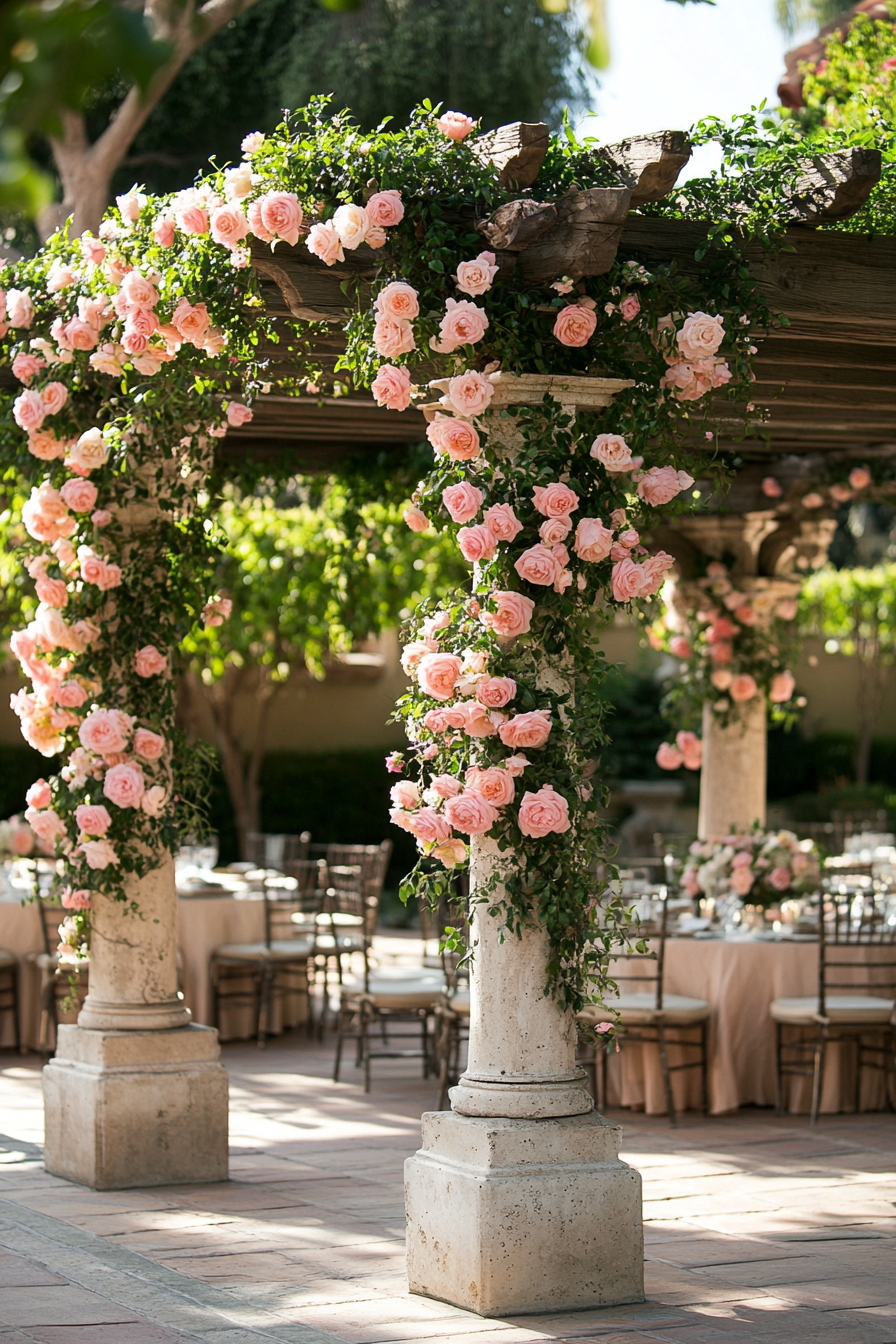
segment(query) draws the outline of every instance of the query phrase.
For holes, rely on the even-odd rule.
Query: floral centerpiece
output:
[[[0,821],[0,861],[5,861],[26,858],[37,852],[52,852],[52,846],[47,850],[41,850],[39,839],[26,820],[16,814],[5,820]]]
[[[694,841],[680,879],[683,892],[694,898],[706,896],[716,899],[735,897],[742,902],[769,908],[782,900],[816,891],[820,877],[820,864],[817,850],[812,840],[800,840],[792,831],[765,831],[758,828],[749,833]]]

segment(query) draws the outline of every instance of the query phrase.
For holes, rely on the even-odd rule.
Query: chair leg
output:
[[[366,1003],[362,1003],[360,1029],[361,1034],[360,1041],[364,1073],[364,1091],[366,1095],[370,1092],[371,1080],[371,1062],[368,1035],[369,1012]]]
[[[700,1028],[701,1074],[701,1111],[704,1116],[708,1116],[708,1040],[709,1026],[708,1022],[702,1022]]]
[[[775,1077],[776,1099],[776,1115],[780,1117],[783,1113],[783,1023],[775,1022],[775,1036],[776,1040],[775,1051]]]
[[[676,1126],[677,1122],[671,1085],[671,1078],[669,1070],[664,1028],[660,1023],[657,1027],[660,1058],[663,1083],[670,1124]]]
[[[14,967],[12,974],[12,1009],[14,1036],[15,1047],[18,1053],[23,1054],[24,1050],[21,1033],[21,1027],[19,1013],[18,986],[18,978],[19,974],[18,967]]]
[[[822,1093],[825,1055],[827,1040],[827,1033],[825,1027],[820,1027],[817,1035],[814,1058],[812,1101],[810,1122],[814,1127],[818,1122]]]

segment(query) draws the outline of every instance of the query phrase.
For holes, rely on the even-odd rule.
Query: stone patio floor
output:
[[[231,1078],[232,1179],[224,1184],[96,1193],[47,1175],[41,1168],[40,1062],[3,1051],[0,1059],[0,1344],[164,1344],[197,1339],[214,1344],[382,1344],[448,1340],[455,1344],[520,1344],[524,1341],[600,1339],[606,1344],[761,1342],[765,1344],[896,1344],[896,1119],[891,1115],[825,1117],[814,1132],[806,1119],[753,1110],[709,1121],[689,1114],[674,1131],[665,1119],[613,1112],[624,1128],[623,1155],[644,1174],[647,1304],[566,1314],[489,1320],[406,1292],[403,1251],[402,1161],[418,1146],[420,1112],[434,1105],[434,1084],[422,1081],[416,1061],[382,1061],[375,1068],[373,1090],[366,1098],[350,1065],[338,1086],[329,1081],[333,1049],[294,1033],[272,1041],[264,1053],[245,1043],[224,1047]]]

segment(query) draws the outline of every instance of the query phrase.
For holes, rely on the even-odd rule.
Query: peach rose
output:
[[[758,687],[756,681],[750,674],[742,673],[734,676],[730,684],[729,693],[732,699],[736,702],[741,703],[751,699],[758,693]]]
[[[435,124],[443,134],[455,141],[461,141],[474,130],[475,123],[468,115],[453,111],[446,111],[437,119]]]
[[[233,603],[231,599],[219,595],[214,599],[206,603],[202,609],[201,618],[205,626],[212,628],[221,626],[231,615]]]
[[[150,644],[138,650],[134,656],[134,669],[138,675],[145,678],[163,673],[167,670],[168,664],[167,657],[162,655],[154,645]]]
[[[783,703],[791,699],[796,684],[793,674],[788,670],[775,675],[772,679],[769,696],[772,703]]]
[[[495,735],[498,729],[494,720],[495,712],[487,710],[478,700],[468,700],[460,702],[453,708],[462,715],[461,727],[468,736],[482,738]],[[498,719],[503,719],[504,715],[498,715]]]
[[[684,761],[683,754],[668,742],[662,742],[656,753],[655,760],[659,767],[665,770],[674,770],[680,768]]]
[[[477,684],[476,695],[481,704],[490,709],[501,709],[512,700],[516,694],[517,687],[514,679],[507,677],[486,677]]]
[[[783,489],[777,479],[771,476],[763,478],[761,487],[764,495],[768,498],[780,498],[783,493]]]
[[[68,391],[64,384],[54,381],[47,384],[41,391],[40,395],[46,415],[52,415],[58,413],[68,401]]]
[[[483,768],[473,767],[465,772],[467,790],[480,794],[496,808],[504,807],[514,800],[515,789],[513,778],[506,769],[495,767]]]
[[[825,502],[824,498],[819,492],[810,492],[801,499],[802,506],[808,509],[816,509],[822,507]]]
[[[440,797],[444,799],[456,796],[461,790],[461,786],[458,780],[451,775],[443,774],[432,778],[430,788]]]
[[[539,512],[548,517],[566,517],[578,508],[579,498],[567,485],[558,482],[543,486],[536,486],[533,491],[533,498],[535,507]]]
[[[197,205],[185,205],[177,209],[177,220],[182,231],[191,236],[200,236],[205,234],[209,227],[209,219],[208,212]]]
[[[350,203],[340,205],[336,210],[332,220],[332,225],[341,240],[343,247],[354,250],[363,243],[370,228],[371,222],[367,211],[364,207]]]
[[[402,517],[404,521],[411,530],[419,533],[427,530],[430,525],[430,520],[418,507],[411,505],[403,511]]]
[[[45,779],[41,778],[31,785],[25,795],[28,806],[37,809],[42,809],[50,806],[52,799],[50,787]]]
[[[398,322],[408,322],[419,316],[418,292],[409,284],[399,281],[395,281],[386,285],[379,293],[374,302],[374,308],[381,316],[391,318]]]
[[[400,780],[390,790],[390,799],[395,807],[409,809],[416,807],[420,801],[420,791],[418,785],[408,780]]]
[[[227,404],[226,417],[229,425],[236,427],[241,426],[252,421],[253,417],[253,413],[249,407],[242,403],[236,402],[231,402]]]
[[[212,241],[231,249],[237,246],[250,232],[249,220],[237,205],[224,205],[213,211],[210,221],[210,230]]]
[[[436,452],[446,454],[455,461],[468,461],[478,456],[480,451],[480,440],[475,427],[466,421],[454,419],[437,413],[435,419],[428,424],[426,432],[427,438]]]
[[[87,698],[87,693],[77,681],[67,680],[61,684],[56,696],[57,703],[64,708],[79,708]]]
[[[643,592],[647,577],[642,567],[628,556],[614,564],[611,577],[613,596],[617,602],[625,602],[629,601]]]
[[[535,602],[520,593],[512,591],[496,591],[490,594],[496,605],[495,611],[481,611],[480,620],[500,638],[515,638],[529,631]]]
[[[466,847],[462,841],[455,837],[434,846],[430,853],[430,858],[437,858],[446,868],[450,869],[465,860],[467,853]]]
[[[492,531],[484,523],[468,527],[461,527],[457,534],[457,542],[463,556],[469,563],[474,563],[493,559],[496,553],[497,541]]]
[[[210,320],[207,308],[203,303],[193,305],[185,298],[181,298],[172,315],[171,323],[183,341],[191,343],[197,348],[202,349],[210,324]]]
[[[456,681],[461,674],[462,666],[460,658],[446,653],[428,653],[421,658],[417,668],[418,685],[423,692],[438,700],[446,701],[452,698]]]
[[[126,274],[121,284],[121,293],[127,301],[128,306],[143,309],[150,309],[155,307],[159,299],[158,291],[154,285],[137,270],[132,270]]]
[[[628,445],[622,436],[608,433],[604,433],[597,436],[593,442],[590,451],[590,456],[601,462],[608,472],[627,472],[634,469],[635,463]]]
[[[411,375],[408,369],[385,364],[380,368],[371,386],[371,390],[377,404],[401,412],[410,406]]]
[[[539,527],[539,535],[545,546],[552,547],[565,541],[572,527],[572,519],[567,516],[558,516],[556,517],[549,517]]]
[[[677,471],[673,466],[651,468],[645,472],[638,484],[637,491],[639,497],[652,507],[662,506],[667,503],[683,490],[691,487],[694,483],[694,478],[684,471]]]
[[[79,730],[79,739],[83,747],[100,755],[119,753],[126,750],[128,739],[127,725],[124,716],[115,711],[104,709],[97,709],[88,714],[81,723]]]
[[[489,326],[488,318],[483,309],[467,300],[457,301],[449,297],[446,301],[446,312],[440,323],[438,340],[434,337],[430,343],[432,348],[443,354],[450,353],[466,344],[474,344],[481,340]]]
[[[450,826],[445,818],[433,808],[423,807],[411,814],[407,829],[423,844],[434,844],[450,838]]]
[[[483,516],[484,523],[492,532],[499,541],[512,542],[522,529],[522,525],[517,518],[512,507],[507,504],[496,504],[487,509]]]
[[[63,580],[51,578],[45,574],[39,574],[36,580],[36,593],[39,601],[55,608],[60,609],[66,607],[68,600],[67,586]]]
[[[143,728],[139,728],[134,735],[134,750],[136,754],[148,760],[156,760],[161,757],[165,749],[165,740],[163,736]]]
[[[643,575],[642,586],[639,596],[649,596],[659,591],[669,570],[674,566],[674,558],[666,552],[661,551],[652,556],[646,557],[640,566]]]
[[[390,317],[382,315],[376,319],[373,335],[373,342],[376,350],[383,358],[391,359],[403,353],[408,353],[416,349],[412,326],[410,322],[396,320]]]
[[[533,584],[545,586],[553,585],[557,576],[558,562],[552,551],[543,545],[539,544],[524,550],[513,566],[521,578]]]
[[[849,474],[849,483],[853,490],[859,491],[868,488],[872,482],[871,472],[866,467],[860,466],[852,469]]]
[[[518,714],[499,727],[499,735],[503,744],[511,748],[531,749],[544,747],[552,730],[551,712],[547,710],[537,710],[526,713]]]
[[[628,322],[634,320],[640,311],[640,302],[636,295],[628,295],[620,305],[620,312],[624,321]]]
[[[692,770],[700,769],[702,762],[702,742],[693,731],[681,730],[676,735],[676,746],[682,754],[685,767]]]
[[[91,482],[79,477],[74,477],[66,481],[60,489],[60,496],[67,507],[76,513],[87,512],[94,508],[97,498],[97,489]]]
[[[303,217],[303,212],[295,193],[281,192],[268,192],[252,204],[257,207],[261,224],[268,235],[263,241],[269,241],[278,236],[292,246],[297,244]]]
[[[742,866],[734,869],[731,874],[730,881],[730,886],[735,893],[740,896],[746,896],[750,891],[753,885],[754,877],[750,869]]]
[[[542,838],[551,833],[563,833],[570,829],[568,801],[555,791],[552,785],[546,784],[539,791],[525,793],[520,805],[518,817],[519,828],[523,834],[532,838]]]
[[[373,225],[368,231],[365,240],[366,245],[370,248],[376,250],[384,246],[387,241],[386,229]]]
[[[61,893],[60,898],[62,906],[67,909],[81,910],[90,909],[90,891],[86,889],[73,889],[67,886]]]
[[[171,217],[163,216],[156,219],[152,228],[152,237],[158,246],[166,248],[173,246],[175,239],[175,222]]]
[[[489,801],[478,792],[466,791],[448,799],[445,804],[445,816],[452,827],[459,831],[469,834],[483,834],[490,830],[498,819],[498,811]]]
[[[598,562],[607,558],[613,544],[613,535],[611,530],[604,526],[600,519],[584,518],[579,521],[576,531],[573,549],[580,559],[590,562]]]
[[[145,789],[143,773],[139,765],[127,763],[113,765],[107,772],[103,782],[103,794],[117,806],[124,808],[138,808]]]
[[[591,308],[577,304],[569,304],[559,311],[553,329],[554,336],[564,345],[570,347],[584,347],[593,335],[597,325],[596,312]]]
[[[455,277],[458,289],[474,297],[480,296],[490,289],[499,269],[495,264],[495,253],[488,251],[483,251],[472,261],[460,263]]]
[[[111,816],[105,806],[97,804],[95,805],[80,805],[75,810],[75,819],[80,831],[87,836],[101,837],[105,835],[112,821]]]
[[[446,731],[449,726],[446,716],[446,711],[439,709],[430,709],[423,717],[423,724],[425,728],[432,732],[440,734]]]
[[[77,524],[68,512],[60,495],[48,482],[44,482],[38,487],[32,487],[31,495],[22,508],[22,519],[27,532],[37,541],[52,543],[60,537],[69,536],[75,531]]]
[[[494,393],[494,386],[488,378],[476,371],[468,371],[450,379],[448,386],[447,403],[459,415],[470,418],[480,415],[485,412],[490,404]]]
[[[775,612],[777,617],[786,621],[792,620],[796,615],[798,609],[796,599],[785,599],[777,605]]]
[[[46,366],[46,362],[42,357],[23,352],[19,352],[12,361],[12,372],[17,379],[27,386]]]
[[[66,835],[65,825],[61,817],[51,808],[37,810],[29,806],[25,811],[25,819],[39,838],[49,843],[54,843]]]
[[[80,848],[89,867],[94,870],[103,870],[109,866],[113,866],[119,864],[119,859],[113,846],[107,839],[98,839],[96,840],[85,840],[80,843]]]
[[[400,190],[388,189],[373,194],[367,201],[366,209],[370,225],[381,228],[393,227],[400,223],[404,216],[404,209]]]
[[[26,432],[39,430],[48,411],[37,390],[27,390],[19,394],[13,404],[13,416],[18,426]]]
[[[453,486],[446,487],[442,492],[442,502],[454,522],[460,524],[466,523],[476,516],[482,504],[484,497],[483,492],[467,482],[462,482]]]
[[[338,234],[330,223],[316,223],[311,228],[306,239],[306,245],[309,251],[328,266],[345,260],[342,244]],[[252,211],[250,206],[250,221],[252,216]]]
[[[697,360],[704,359],[715,354],[724,339],[724,326],[721,318],[699,311],[689,313],[682,327],[677,333],[676,338],[678,346],[685,360]]]
[[[49,293],[59,292],[74,283],[76,275],[68,263],[57,257],[52,264],[46,278],[46,287]]]
[[[48,430],[39,430],[30,432],[28,439],[28,450],[37,458],[44,461],[56,460],[64,456],[66,449],[65,443],[57,439],[53,432]]]
[[[12,288],[6,293],[6,317],[10,326],[16,328],[30,328],[34,319],[34,308],[29,291]]]
[[[140,808],[146,815],[154,819],[160,818],[163,814],[167,805],[168,797],[167,791],[163,786],[154,785],[144,792],[140,801]]]

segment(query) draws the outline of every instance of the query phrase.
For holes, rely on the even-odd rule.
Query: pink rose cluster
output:
[[[364,207],[350,202],[339,206],[330,220],[314,223],[307,233],[306,245],[310,253],[329,267],[345,260],[344,249],[355,250],[363,243],[375,250],[383,247],[389,239],[386,230],[399,224],[405,215],[400,190],[389,189],[372,193]]]
[[[720,317],[698,311],[689,313],[682,326],[675,334],[676,349],[667,349],[664,356],[669,367],[661,382],[661,386],[670,390],[677,399],[684,402],[698,400],[711,390],[726,385],[731,379],[731,372],[724,359],[717,357],[716,353],[725,337],[724,323]],[[665,326],[670,329],[672,325],[670,318]]]
[[[681,730],[676,736],[675,745],[665,742],[661,744],[656,754],[656,762],[663,770],[674,770],[682,766],[691,770],[699,770],[702,765],[702,743],[695,733]]]

